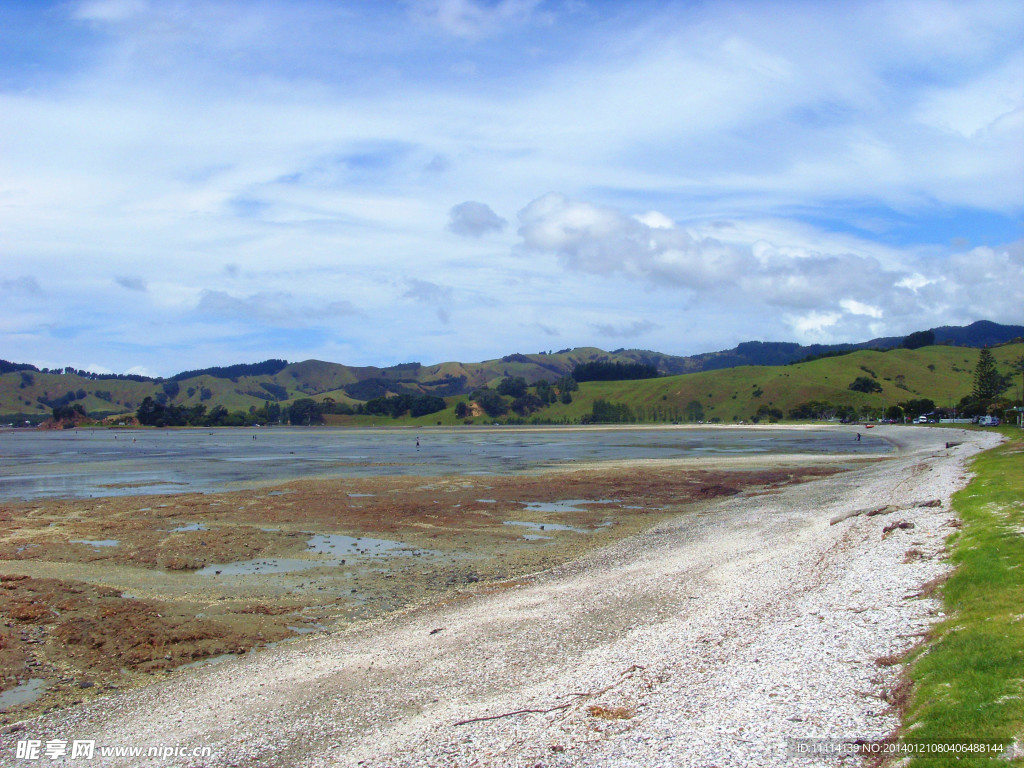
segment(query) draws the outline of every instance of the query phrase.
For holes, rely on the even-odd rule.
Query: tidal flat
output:
[[[457,600],[482,591],[506,589],[518,580],[649,528],[671,516],[701,513],[702,505],[727,495],[772,493],[785,486],[878,460],[877,455],[830,456],[807,454],[798,463],[760,455],[716,469],[714,458],[697,463],[628,461],[516,474],[384,475],[306,478],[236,490],[150,495],[115,494],[90,498],[38,498],[0,502],[0,653],[1,725],[110,691],[143,685],[182,667],[217,661],[429,602]]]

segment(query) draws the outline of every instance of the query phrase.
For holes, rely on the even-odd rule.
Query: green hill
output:
[[[453,424],[467,420],[455,417],[454,406],[480,387],[494,387],[505,378],[521,377],[531,386],[542,380],[554,383],[581,364],[591,362],[643,363],[663,370],[689,360],[638,350],[608,352],[595,348],[579,348],[549,353],[517,354],[478,363],[449,362],[428,366],[412,363],[384,368],[351,366],[314,360],[270,366],[274,373],[228,376],[224,374],[267,369],[266,363],[191,372],[167,380],[89,375],[84,372],[47,372],[23,369],[0,373],[0,420],[7,422],[40,421],[56,406],[80,404],[93,418],[134,413],[146,398],[177,407],[267,413],[267,407],[286,407],[298,400],[332,401],[340,412],[382,397],[431,395],[445,399],[446,410],[417,418],[328,414],[330,422],[352,424],[376,423]],[[952,406],[971,390],[978,350],[959,346],[931,346],[914,349],[863,350],[789,365],[747,365],[632,381],[584,382],[568,404],[557,402],[527,415],[527,420],[575,423],[591,413],[596,400],[627,405],[641,421],[749,420],[761,412],[787,415],[802,403],[820,401],[857,408],[882,409],[906,400],[928,398],[940,406]],[[1009,374],[1012,362],[1024,355],[1024,344],[1014,343],[992,347],[1001,372]],[[850,391],[849,385],[859,377],[867,380],[878,392]],[[478,412],[472,418],[478,423],[487,419]]]
[[[818,401],[861,408],[883,409],[912,399],[930,399],[939,407],[951,407],[971,392],[978,351],[972,348],[933,346],[915,350],[893,349],[885,352],[863,351],[786,366],[747,366],[639,381],[619,382],[598,382],[582,384],[571,405],[552,405],[548,411],[553,419],[566,418],[576,421],[591,410],[595,399],[625,403],[649,413],[667,414],[672,420],[686,420],[687,405],[699,402],[704,420],[749,421],[762,406],[778,409],[785,415],[802,403]],[[1012,361],[1024,356],[1024,344],[1008,344],[992,350],[1000,370],[1008,374]],[[878,383],[882,391],[873,393],[854,391],[848,388],[859,377],[866,377]],[[1020,392],[1020,374],[1008,392]]]
[[[722,422],[751,421],[762,407],[778,410],[786,419],[801,403],[822,402],[878,413],[901,402],[924,399],[933,400],[937,408],[952,407],[971,392],[978,350],[965,347],[932,346],[913,350],[863,351],[784,366],[749,366],[641,380],[581,383],[570,404],[556,403],[532,414],[525,422],[578,423],[592,412],[595,400],[628,405],[639,421],[692,421],[693,403],[699,403],[700,420]],[[454,405],[468,397],[450,398],[447,410],[415,419],[406,417],[396,420],[379,416],[356,416],[334,417],[330,423],[358,425],[454,425],[465,421],[455,417]],[[995,347],[991,350],[1001,372],[1011,373],[1011,364],[1024,356],[1024,342]],[[849,386],[861,376],[876,382],[881,391],[869,393],[851,390]],[[1021,379],[1018,372],[1006,394],[1011,401],[1020,401]],[[471,420],[478,424],[497,420],[480,414]]]

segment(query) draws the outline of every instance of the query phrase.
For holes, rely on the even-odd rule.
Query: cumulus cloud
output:
[[[844,299],[839,302],[840,306],[847,312],[854,315],[862,315],[874,318],[879,318],[883,317],[883,312],[881,308],[852,299]]]
[[[1001,248],[980,247],[941,258],[924,259],[911,251],[883,251],[876,246],[853,239],[821,238],[820,248],[808,245],[814,233],[768,228],[712,228],[720,237],[704,237],[667,224],[660,217],[628,215],[619,210],[550,193],[531,202],[519,212],[519,235],[527,252],[554,255],[566,270],[606,277],[619,277],[665,291],[681,290],[694,304],[730,310],[738,317],[749,317],[757,306],[764,312],[778,311],[785,325],[803,341],[876,336],[891,323],[942,324],[954,315],[959,323],[993,315],[1005,322],[1019,314],[1019,287],[1024,281],[1024,245],[1021,241]],[[762,236],[750,237],[750,229]]]
[[[147,292],[147,282],[143,279],[139,277],[129,276],[117,276],[114,280],[116,284],[127,290],[139,292]]]
[[[319,303],[298,297],[289,292],[261,292],[246,296],[235,296],[223,291],[207,289],[202,292],[196,308],[199,313],[221,318],[276,324],[287,326],[320,325],[328,319],[358,315],[359,311],[350,301],[336,301]]]
[[[633,278],[698,289],[733,283],[742,272],[753,267],[753,257],[711,238],[696,239],[684,230],[650,226],[615,209],[569,199],[562,194],[550,193],[533,201],[519,212],[519,234],[528,250],[555,252],[566,267],[584,272],[609,275],[618,273]]]
[[[470,237],[480,237],[490,232],[497,232],[503,230],[508,222],[499,216],[486,204],[474,201],[467,201],[450,208],[448,229],[455,234]]]
[[[208,341],[208,360],[236,356],[239,321],[252,322],[253,349],[279,331],[279,356],[386,362],[431,355],[467,359],[544,345],[552,328],[571,346],[594,332],[591,322],[626,330],[634,318],[655,320],[644,341],[666,351],[700,352],[766,334],[785,339],[801,331],[839,341],[859,340],[883,323],[885,335],[981,318],[1020,322],[1020,248],[997,244],[1019,237],[1024,166],[1024,54],[1012,44],[1024,31],[1024,6],[1011,0],[831,4],[713,3],[582,4],[574,0],[405,0],[401,3],[160,3],[153,0],[72,0],[30,4],[9,19],[9,35],[26,43],[12,50],[0,99],[0,218],[7,355],[108,360],[108,365],[196,368],[194,338]],[[452,304],[411,283],[395,286],[394,275],[425,275],[460,299],[460,328],[440,335],[430,322]],[[356,296],[368,315],[358,328],[361,346],[318,324],[352,305],[331,306],[332,296]],[[65,346],[44,324],[66,327],[85,320],[90,330]],[[507,224],[494,211],[502,211],[522,232],[521,246],[499,248]],[[115,274],[153,286],[147,293],[127,294]],[[447,216],[450,204],[471,198],[484,202]],[[125,347],[145,326],[147,350]],[[124,296],[147,297],[124,318]],[[41,279],[17,279],[25,264]],[[566,196],[535,200],[549,188]]]
[[[754,303],[800,311],[831,305],[840,310],[839,300],[847,301],[845,311],[880,318],[883,310],[868,305],[867,299],[881,292],[888,294],[902,274],[885,267],[872,255],[820,252],[803,246],[777,245],[763,241],[750,244],[694,235],[682,229],[665,226],[664,218],[643,217],[657,226],[613,208],[599,206],[552,193],[531,202],[519,213],[520,235],[527,250],[554,253],[566,269],[600,275],[620,275],[655,287],[685,289],[697,297],[741,307]]]

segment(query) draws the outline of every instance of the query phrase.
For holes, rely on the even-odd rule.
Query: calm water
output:
[[[824,429],[819,431],[753,430],[723,428],[662,430],[626,429],[541,430],[509,427],[497,429],[424,430],[289,428],[190,430],[146,430],[16,431],[0,432],[0,499],[207,492],[310,477],[359,477],[377,475],[511,474],[570,462],[769,453],[851,454],[891,452],[891,445],[868,434],[856,443],[852,430]]]

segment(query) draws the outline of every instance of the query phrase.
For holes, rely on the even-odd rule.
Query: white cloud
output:
[[[13,28],[34,50],[0,64],[0,264],[11,355],[106,361],[104,365],[191,368],[243,354],[284,357],[350,355],[346,362],[485,356],[548,345],[550,330],[571,345],[648,320],[644,344],[697,352],[764,335],[794,333],[785,316],[836,340],[857,340],[882,324],[893,333],[980,318],[1019,322],[1019,246],[995,245],[1019,237],[1024,160],[1023,58],[1024,9],[1009,0],[823,4],[579,4],[514,0],[428,0],[400,4],[186,3],[92,0],[44,8],[32,21],[40,30],[57,20],[54,39]],[[427,285],[442,287],[459,299],[460,330],[421,320],[447,317],[451,300],[423,293]],[[161,347],[138,352],[125,346],[141,327]],[[495,211],[521,211],[517,235]],[[342,322],[358,295],[360,323]],[[239,344],[249,322],[259,323],[260,333]],[[834,316],[834,324],[807,325],[805,318]]]
[[[649,228],[654,229],[673,229],[675,224],[669,217],[657,211],[650,211],[646,213],[634,216],[635,219]]]
[[[1019,315],[1019,286],[1024,278],[1024,247],[1019,242],[1001,249],[979,248],[941,260],[930,258],[930,278],[921,277],[922,257],[916,252],[883,247],[848,236],[813,235],[806,227],[772,226],[768,221],[749,228],[743,225],[713,228],[723,237],[713,238],[683,231],[652,228],[620,211],[549,193],[526,206],[519,214],[521,239],[527,252],[555,255],[565,270],[607,277],[624,277],[664,292],[678,291],[693,305],[722,304],[741,316],[782,310],[786,324],[804,339],[864,340],[863,333],[878,334],[880,318],[891,318],[902,333],[903,324],[938,325],[957,306],[959,321],[994,316],[1007,323]]]
[[[801,341],[820,340],[827,339],[826,329],[836,325],[841,316],[837,313],[818,312],[813,311],[803,315],[787,315],[786,320]]]
[[[844,299],[839,302],[840,307],[850,314],[857,315],[862,315],[874,318],[882,318],[884,314],[880,308],[861,302],[851,299]]]

